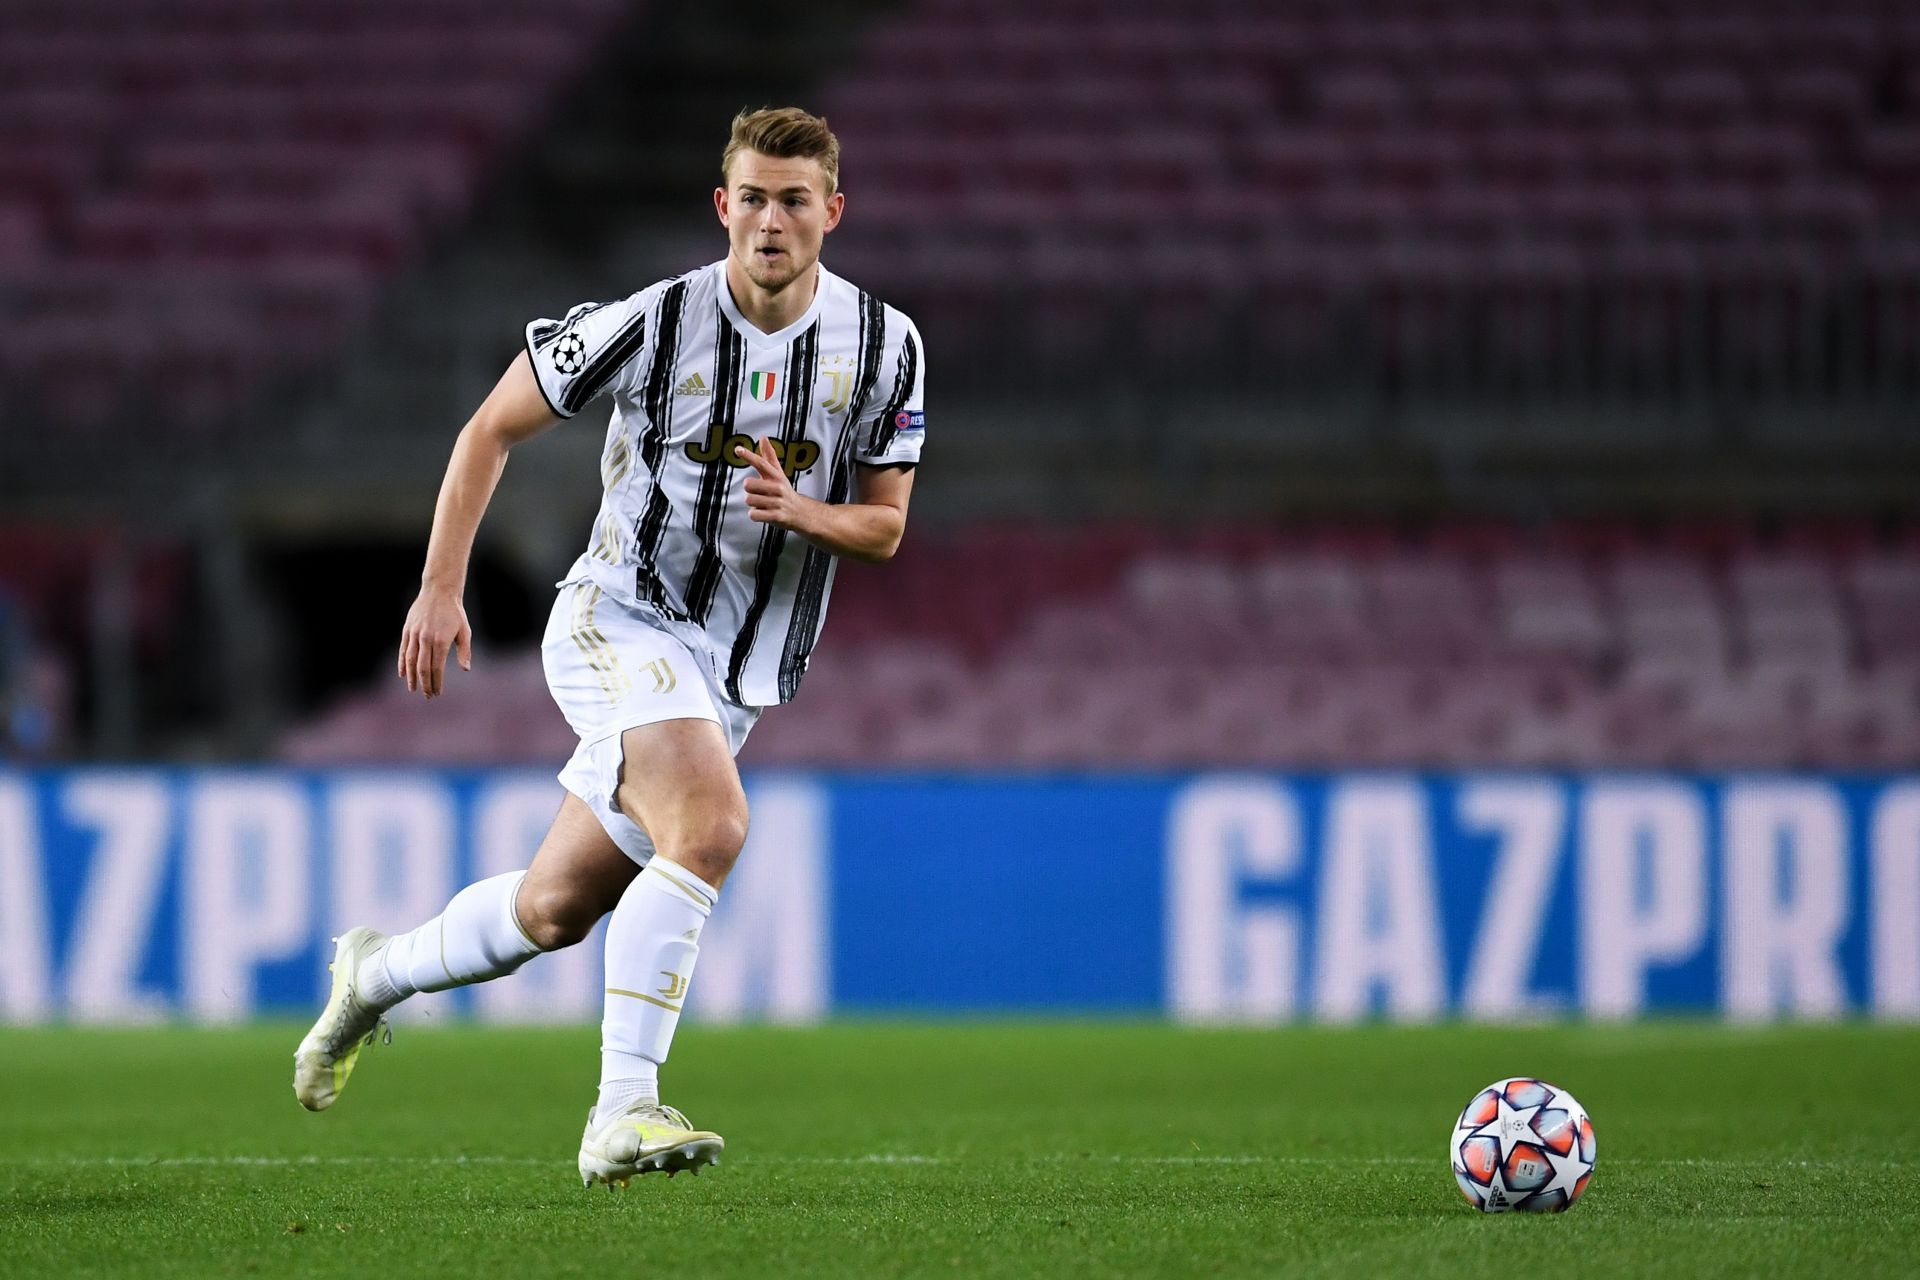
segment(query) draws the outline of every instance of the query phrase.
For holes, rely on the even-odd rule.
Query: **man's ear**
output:
[[[836,191],[827,201],[827,216],[823,226],[823,233],[832,231],[838,224],[843,214],[845,203],[845,197],[843,192]]]
[[[714,204],[717,216],[722,226],[726,228],[729,224],[729,206],[727,189],[723,187],[716,187],[714,193]]]

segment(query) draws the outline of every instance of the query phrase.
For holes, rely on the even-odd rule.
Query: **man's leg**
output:
[[[618,899],[637,871],[581,800],[569,793],[528,869],[477,882],[459,892],[441,915],[412,931],[394,937],[362,960],[357,976],[362,998],[384,1010],[411,995],[491,980],[512,972],[537,953],[581,942]]]
[[[615,905],[608,929],[600,1094],[582,1153],[583,1178],[614,1181],[649,1168],[695,1168],[718,1154],[720,1139],[658,1113],[658,1067],[665,1062],[694,971],[700,932],[745,840],[747,820],[746,799],[723,731],[712,721],[683,718],[630,729],[622,736],[623,760],[617,796],[622,811],[649,834],[657,852]]]
[[[527,871],[495,876],[463,888],[440,915],[413,930],[386,940],[367,928],[351,929],[337,941],[333,990],[326,1009],[296,1053],[295,1095],[311,1110],[330,1106],[345,1084],[360,1049],[387,1010],[413,994],[486,981],[513,972],[534,955],[580,942],[618,899],[637,871],[581,800],[569,793]]]

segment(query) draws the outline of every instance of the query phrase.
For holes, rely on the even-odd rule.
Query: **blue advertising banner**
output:
[[[1624,1017],[1660,1010],[1712,1010],[1733,1018],[1920,1017],[1920,777],[1419,774],[1059,776],[759,775],[749,779],[753,834],[705,936],[689,1011],[707,1019],[813,1020],[834,1012],[1159,1012],[1188,1021]],[[330,935],[353,922],[400,930],[435,915],[460,884],[526,864],[561,798],[545,771],[124,769],[0,772],[0,1020],[137,1021],[178,1017],[214,1022],[317,1007]],[[408,1003],[409,1018],[465,1014],[492,1020],[594,1020],[602,991],[599,946],[591,940],[496,983]]]

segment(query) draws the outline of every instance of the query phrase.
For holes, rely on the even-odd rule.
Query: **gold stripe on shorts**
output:
[[[605,635],[594,625],[593,610],[603,592],[597,585],[583,583],[576,587],[574,602],[574,625],[571,637],[594,672],[609,701],[618,701],[623,694],[631,691],[632,685]]]

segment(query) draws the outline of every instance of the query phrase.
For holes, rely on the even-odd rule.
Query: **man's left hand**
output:
[[[756,452],[740,445],[735,448],[738,456],[754,469],[755,474],[746,479],[745,490],[750,519],[757,522],[774,524],[801,533],[807,510],[814,501],[797,494],[774,452],[771,438],[761,437]]]

